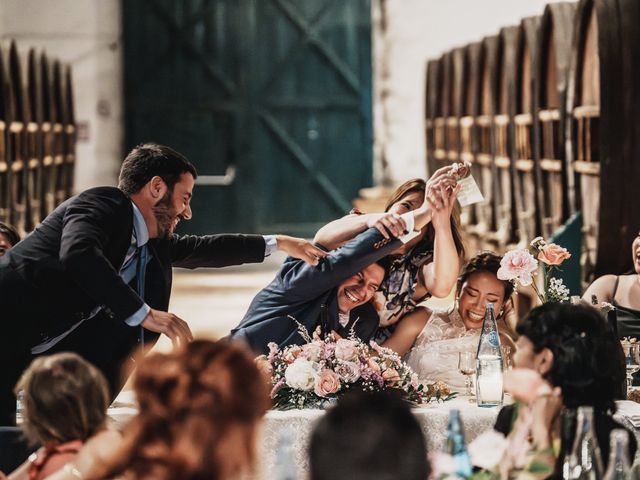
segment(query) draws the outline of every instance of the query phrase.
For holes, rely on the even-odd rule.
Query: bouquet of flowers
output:
[[[553,302],[560,302],[569,300],[570,291],[564,284],[562,279],[553,276],[554,273],[565,260],[572,256],[565,248],[553,243],[548,243],[541,237],[537,237],[530,244],[529,248],[508,251],[503,257],[497,275],[499,279],[512,281],[516,287],[520,285],[525,286],[531,285],[542,303]],[[543,289],[539,288],[533,278],[539,267],[539,261],[542,265],[543,281]]]
[[[303,345],[292,345],[281,349],[274,343],[269,343],[269,355],[258,357],[257,361],[262,370],[271,375],[273,408],[283,410],[309,408],[322,408],[330,404],[341,395],[351,390],[378,391],[389,389],[399,389],[407,400],[417,404],[426,403],[434,399],[443,401],[451,399],[455,396],[444,382],[436,382],[431,385],[425,385],[419,382],[417,376],[405,362],[392,350],[379,346],[373,341],[368,345],[359,340],[352,331],[348,339],[335,339],[333,335],[326,335],[323,339],[316,333],[312,339],[303,325],[293,319],[298,325],[298,330],[307,343]]]

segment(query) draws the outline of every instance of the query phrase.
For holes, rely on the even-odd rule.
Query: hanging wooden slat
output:
[[[75,151],[76,137],[75,115],[74,111],[73,90],[72,75],[70,66],[64,67],[64,115],[63,119],[64,123],[64,173],[65,199],[73,195],[75,163],[76,157]]]
[[[43,193],[42,198],[44,199],[43,206],[42,217],[44,217],[53,211],[56,205],[56,168],[54,164],[54,115],[53,94],[49,61],[47,55],[43,53],[40,61],[43,120],[41,127],[43,138]]]
[[[448,115],[446,123],[447,143],[447,159],[451,162],[456,162],[460,161],[461,147],[461,131],[460,122],[463,115],[464,105],[465,100],[464,95],[465,92],[464,87],[468,79],[467,72],[467,67],[466,48],[456,48],[451,53],[451,74],[449,78],[450,81]]]
[[[64,201],[67,197],[67,186],[65,183],[65,143],[64,120],[64,92],[62,67],[59,61],[55,60],[53,64],[52,78],[53,96],[53,111],[54,121],[53,125],[54,147],[53,155],[55,171],[55,197],[56,205]]]
[[[441,84],[440,95],[437,101],[437,113],[434,121],[435,137],[435,145],[434,156],[436,160],[438,168],[446,164],[447,154],[447,119],[449,115],[451,90],[452,68],[452,63],[451,52],[444,53],[440,60]]]

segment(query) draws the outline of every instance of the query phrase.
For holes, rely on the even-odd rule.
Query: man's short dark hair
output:
[[[138,192],[155,176],[160,176],[172,192],[175,184],[179,181],[182,174],[189,173],[196,179],[197,173],[195,167],[186,157],[167,146],[150,143],[145,143],[137,146],[128,154],[123,163],[120,171],[118,188],[126,194],[131,195]]]
[[[13,247],[20,241],[20,236],[16,228],[9,224],[4,223],[0,221],[0,234],[4,234],[7,238]]]
[[[389,392],[366,393],[355,392],[344,395],[318,422],[312,434],[310,445],[310,466],[311,480],[423,480],[428,477],[429,471],[425,438],[418,422],[412,413],[408,404],[397,394]]]

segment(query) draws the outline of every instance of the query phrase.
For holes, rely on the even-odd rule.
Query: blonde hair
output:
[[[49,356],[36,358],[22,375],[15,388],[16,395],[21,393],[23,410],[23,422],[21,427],[27,440],[33,444],[62,443],[74,440],[86,440],[97,432],[104,424],[107,408],[110,400],[106,380],[98,369],[77,354],[65,352]]]

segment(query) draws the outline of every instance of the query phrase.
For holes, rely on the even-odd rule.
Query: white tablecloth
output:
[[[256,479],[274,479],[274,468],[277,461],[278,451],[282,449],[284,437],[288,435],[291,441],[291,453],[298,471],[298,478],[305,478],[308,467],[307,451],[311,433],[317,419],[324,414],[324,410],[293,410],[289,411],[269,411],[265,416],[258,442],[258,461]],[[412,409],[425,434],[429,451],[441,450],[445,442],[449,413],[452,408],[460,409],[467,443],[471,441],[484,431],[492,427],[499,411],[499,407],[481,408],[470,402],[467,397],[460,397],[444,403],[433,403]],[[640,404],[629,401],[617,401],[618,411],[615,416],[618,421],[634,432],[640,444]],[[121,395],[109,411],[109,416],[116,428],[122,428],[137,412],[133,398]]]

